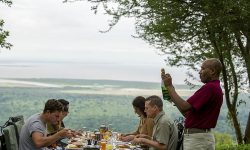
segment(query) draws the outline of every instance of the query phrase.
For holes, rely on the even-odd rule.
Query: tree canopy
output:
[[[0,44],[1,48],[3,48],[10,49],[12,45],[13,44],[11,44],[7,42],[6,43],[6,39],[9,35],[9,32],[3,29],[4,24],[4,20],[0,19]],[[9,7],[11,6],[12,2],[11,0],[0,0],[0,2],[7,4]]]

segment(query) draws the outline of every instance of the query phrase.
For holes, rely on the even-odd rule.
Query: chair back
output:
[[[16,137],[16,133],[14,125],[11,125],[7,126],[7,127],[3,129],[4,136],[7,150],[18,150],[18,142]]]
[[[24,121],[23,116],[18,116],[16,117],[10,117],[10,119],[5,123],[5,127],[2,129],[3,133],[4,141],[5,142],[4,144],[7,150],[18,150],[19,142],[19,136],[21,131],[22,125],[23,127]]]

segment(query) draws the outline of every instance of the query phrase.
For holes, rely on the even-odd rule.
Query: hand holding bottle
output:
[[[161,86],[163,98],[165,100],[167,100],[171,102],[171,98],[167,89],[165,85],[165,78],[167,75],[166,76],[165,71],[163,67],[161,70],[161,77],[162,79]]]
[[[172,83],[172,76],[171,78],[170,74],[166,73],[166,75],[164,69],[161,70],[163,70],[161,74],[161,77],[165,87],[169,86],[173,86]]]

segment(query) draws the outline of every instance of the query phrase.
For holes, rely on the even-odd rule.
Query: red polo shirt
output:
[[[218,80],[214,80],[209,82],[204,85],[190,97],[187,101],[192,107],[192,109],[185,114],[186,119],[185,120],[185,128],[198,128],[202,129],[213,128],[216,126],[217,121],[220,111],[221,106],[223,102],[223,94],[222,90],[220,86],[220,81]]]

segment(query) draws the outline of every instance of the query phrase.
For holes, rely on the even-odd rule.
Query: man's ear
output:
[[[159,108],[155,105],[154,104],[154,109],[157,110]]]
[[[210,68],[210,72],[211,70],[210,74],[214,76],[217,74],[216,70],[212,68]]]

